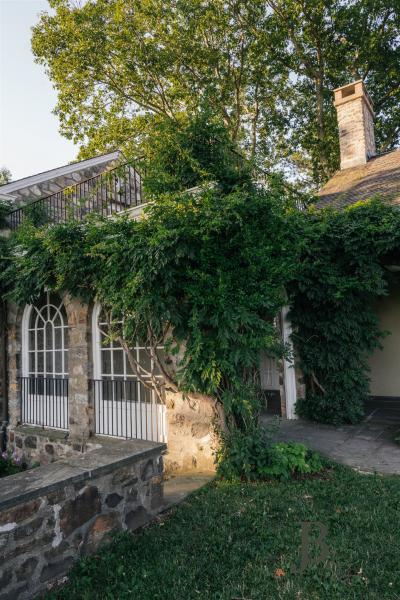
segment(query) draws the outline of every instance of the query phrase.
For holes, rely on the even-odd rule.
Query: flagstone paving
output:
[[[304,443],[308,447],[338,462],[352,467],[361,471],[400,475],[400,444],[395,443],[394,438],[400,434],[400,422],[394,414],[387,415],[379,414],[379,411],[371,410],[364,421],[357,425],[349,425],[338,427],[318,424],[301,419],[291,420],[282,420],[278,436],[278,440],[285,441],[291,440]],[[262,422],[266,425],[272,421],[270,416],[262,416]]]

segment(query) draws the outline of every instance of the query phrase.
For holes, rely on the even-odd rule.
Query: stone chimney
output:
[[[334,90],[334,102],[337,112],[339,132],[341,166],[341,170],[352,167],[365,164],[370,158],[376,155],[374,128],[374,115],[372,102],[362,80],[359,80]]]

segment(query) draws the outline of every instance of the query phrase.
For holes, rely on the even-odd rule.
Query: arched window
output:
[[[108,380],[136,380],[137,378],[131,367],[127,356],[119,342],[115,340],[111,341],[107,339],[109,325],[106,316],[99,306],[95,312],[95,323],[97,338],[95,357],[95,377],[99,379]],[[148,372],[156,371],[156,376],[161,378],[161,374],[154,368],[154,364],[145,346],[138,341],[132,349],[136,359],[141,366]],[[159,351],[163,352],[161,346]]]
[[[22,379],[21,384],[22,422],[66,430],[68,426],[68,327],[66,311],[60,297],[46,291],[36,304],[27,306],[24,312],[22,323]]]
[[[144,439],[154,441],[166,441],[165,405],[160,404],[153,390],[139,381],[131,367],[126,353],[117,340],[108,340],[109,325],[105,314],[101,309],[100,305],[96,305],[93,312],[94,389],[95,428],[98,434],[120,437]],[[162,379],[161,375],[155,368],[148,351],[144,345],[137,342],[132,349],[139,364],[150,373],[154,370],[155,376]]]
[[[67,358],[68,348],[68,328],[66,311],[61,299],[57,295],[46,292],[37,304],[30,307],[28,330],[28,367],[26,375],[30,377],[47,378],[66,378],[68,374],[68,362]]]

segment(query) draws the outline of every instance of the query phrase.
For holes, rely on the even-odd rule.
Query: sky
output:
[[[14,180],[67,164],[76,158],[78,149],[72,142],[60,136],[58,119],[52,112],[56,104],[57,96],[42,67],[34,62],[30,46],[31,28],[38,20],[38,13],[48,8],[47,0],[0,0],[0,167],[6,166],[11,172]]]

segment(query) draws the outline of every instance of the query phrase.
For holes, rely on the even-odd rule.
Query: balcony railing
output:
[[[166,407],[157,401],[155,393],[136,380],[110,380],[93,380],[95,420],[95,430],[97,434],[130,439],[139,439],[160,442],[166,442]]]
[[[35,377],[21,377],[21,384],[22,423],[64,430],[68,430],[68,379]]]
[[[8,222],[11,229],[16,230],[27,217],[31,219],[34,224],[56,223],[65,222],[69,220],[81,220],[89,213],[96,213],[106,216],[126,210],[133,207],[138,206],[144,202],[142,191],[141,178],[138,169],[142,160],[138,159],[135,163],[127,163],[117,167],[43,198],[36,200],[9,213]]]

